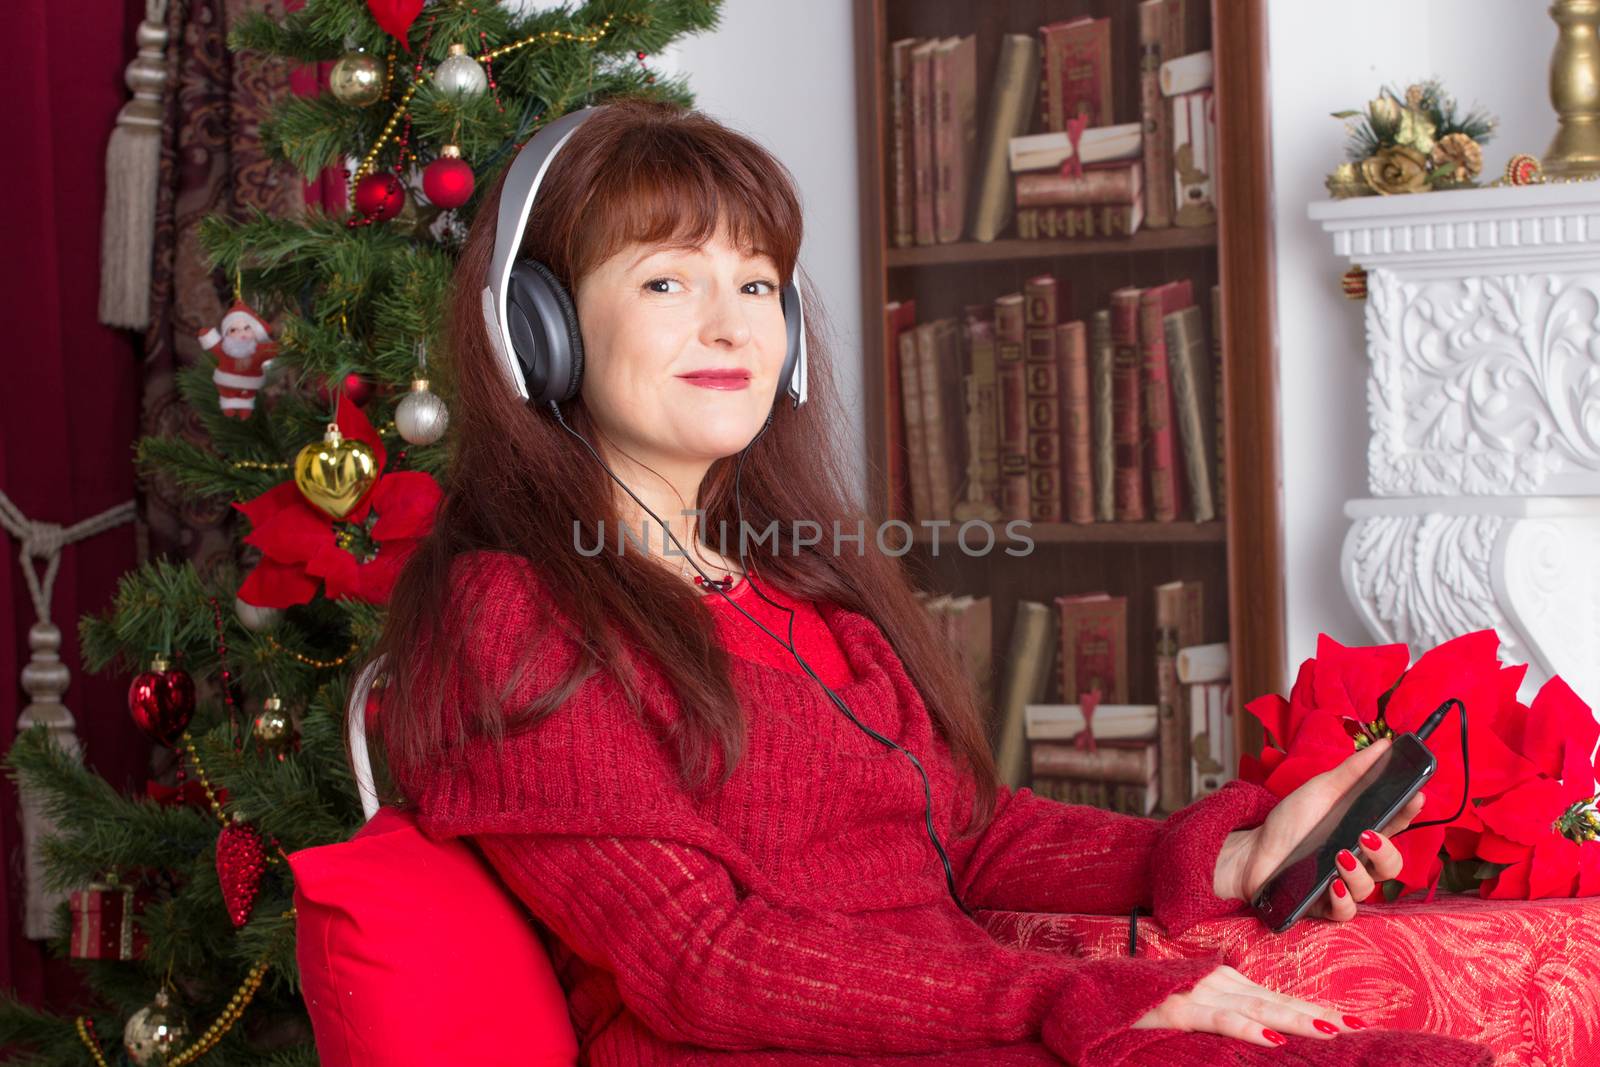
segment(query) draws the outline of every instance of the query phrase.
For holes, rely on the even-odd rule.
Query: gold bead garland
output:
[[[273,650],[287,655],[301,664],[319,669],[329,669],[343,666],[348,663],[359,649],[359,643],[353,642],[346,653],[332,660],[320,660],[294,651],[282,645],[268,633],[265,639]]]
[[[363,178],[375,170],[377,158],[392,136],[399,123],[405,115],[416,92],[433,75],[430,70],[409,86],[386,121],[382,131],[351,175],[348,184],[347,195],[353,199],[356,185]],[[598,29],[587,33],[576,33],[560,30],[545,31],[479,54],[475,57],[479,63],[492,61],[511,52],[536,43],[561,40],[589,44],[598,43],[608,31],[615,16],[607,15]]]
[[[234,1026],[257,993],[270,964],[264,956],[252,965],[243,981],[219,1016],[190,1046],[166,1061],[166,1067],[186,1067],[211,1051]],[[80,1015],[75,1021],[75,1030],[97,1067],[110,1067],[93,1029],[92,1019]],[[292,909],[282,916],[290,919],[296,914]]]

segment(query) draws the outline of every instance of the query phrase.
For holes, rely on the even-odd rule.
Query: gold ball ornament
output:
[[[427,445],[438,441],[444,434],[448,425],[449,413],[444,401],[430,390],[428,379],[418,378],[411,383],[410,391],[397,406],[395,414],[395,425],[402,438],[413,445]]]
[[[334,520],[341,520],[355,509],[377,482],[379,474],[376,458],[371,448],[363,442],[343,438],[336,423],[329,423],[323,441],[308,444],[299,451],[294,464],[294,481],[307,501]]]
[[[385,72],[383,62],[371,54],[358,50],[345,53],[333,66],[329,75],[329,90],[336,100],[350,106],[364,108],[376,103],[383,97]]]
[[[1507,162],[1503,180],[1508,185],[1524,185],[1541,184],[1543,180],[1542,166],[1539,159],[1529,154],[1515,154]]]
[[[253,724],[252,735],[257,742],[270,747],[277,747],[285,744],[291,739],[293,731],[293,723],[284,707],[282,699],[275,694],[263,700],[261,712],[256,716]]]
[[[125,1025],[123,1037],[125,1050],[132,1062],[140,1067],[159,1067],[172,1057],[187,1040],[188,1030],[178,1018],[168,992],[163,989],[158,991],[151,1003],[133,1014]]]
[[[454,43],[449,46],[449,54],[434,71],[432,82],[444,93],[456,96],[478,96],[488,89],[487,74],[477,60],[468,54],[465,44]]]

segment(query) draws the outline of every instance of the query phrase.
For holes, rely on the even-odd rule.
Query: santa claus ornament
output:
[[[262,388],[268,367],[277,353],[277,344],[271,338],[265,321],[241,299],[236,299],[217,327],[198,335],[201,347],[218,361],[212,377],[219,393],[219,405],[224,416],[241,419],[249,418],[254,412],[256,392]]]

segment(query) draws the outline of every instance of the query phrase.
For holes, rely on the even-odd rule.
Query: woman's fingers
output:
[[[1335,876],[1325,896],[1326,908],[1326,917],[1334,921],[1343,922],[1354,919],[1357,909],[1357,899],[1346,882],[1341,877]]]
[[[1420,791],[1408,801],[1401,811],[1380,829],[1382,834],[1392,836],[1409,825],[1421,812],[1426,802],[1425,796]]]
[[[1230,994],[1223,997],[1220,1007],[1234,1011],[1266,1028],[1285,1035],[1298,1035],[1321,1038],[1330,1038],[1342,1028],[1333,1020],[1332,1013],[1263,991],[1268,996],[1253,996],[1245,994]]]
[[[1286,1042],[1287,1038],[1244,1013],[1236,1010],[1193,1002],[1181,1006],[1176,1014],[1175,1028],[1188,1031],[1201,1031],[1239,1039],[1250,1043],[1267,1047],[1277,1047]]]
[[[1368,831],[1362,834],[1359,847],[1363,859],[1373,879],[1377,881],[1384,881],[1398,876],[1403,865],[1403,858],[1398,849],[1388,837],[1375,831]]]
[[[1367,869],[1351,850],[1345,849],[1338,852],[1335,857],[1336,881],[1343,881],[1352,899],[1356,901],[1364,900],[1373,890],[1375,884],[1372,876]]]

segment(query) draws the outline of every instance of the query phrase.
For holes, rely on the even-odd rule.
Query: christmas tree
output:
[[[259,15],[235,28],[229,47],[295,62],[335,60],[325,94],[283,99],[260,132],[268,153],[312,179],[330,166],[348,170],[350,213],[208,219],[202,238],[233,307],[201,344],[214,359],[183,371],[182,393],[210,433],[207,448],[174,438],[144,438],[136,454],[142,471],[176,479],[190,493],[231,503],[240,513],[238,567],[201,575],[190,565],[155,559],[124,576],[110,609],[80,622],[85,669],[135,674],[128,709],[143,730],[175,754],[170,783],[152,782],[148,796],[124,797],[36,729],[20,736],[6,757],[9,772],[55,823],[42,851],[50,886],[73,893],[51,951],[75,957],[96,1003],[85,1015],[61,1019],[0,999],[0,1043],[21,1064],[315,1064],[317,1059],[297,983],[289,852],[346,839],[363,821],[343,742],[349,680],[380,632],[385,600],[411,545],[426,533],[448,469],[449,354],[437,340],[458,245],[484,193],[537,128],[571,110],[623,95],[692,103],[683,79],[656,78],[646,60],[680,35],[716,25],[718,0],[603,0],[541,12],[485,0],[311,0],[281,22]]]

